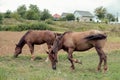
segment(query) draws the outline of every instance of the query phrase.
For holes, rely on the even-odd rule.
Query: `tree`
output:
[[[66,14],[66,18],[69,22],[71,20],[75,20],[75,16],[72,14],[68,14],[67,16]]]
[[[94,11],[96,16],[100,19],[104,19],[105,17],[105,15],[107,12],[106,8],[105,8],[101,6],[101,7],[96,8],[95,11]]]
[[[11,17],[17,20],[21,20],[21,17],[17,12],[13,12],[11,15]]]
[[[0,15],[0,24],[2,24],[3,16],[1,12]]]
[[[29,20],[38,20],[39,18],[39,16],[32,10],[28,10],[26,13],[26,18]]]
[[[32,20],[39,20],[40,18],[40,12],[39,8],[35,5],[32,5],[32,3],[29,7],[29,9],[26,13],[25,15],[27,19]]]
[[[25,14],[27,10],[26,6],[24,5],[20,6],[17,8],[17,13],[23,18],[25,18]]]
[[[9,10],[7,10],[5,14],[4,12],[4,18],[11,18],[11,13],[13,13]]]
[[[108,22],[112,21],[115,21],[115,17],[110,13],[107,13],[107,19],[110,21]]]
[[[51,18],[52,18],[52,17],[48,10],[47,9],[43,9],[45,10],[41,13],[41,20],[45,20]]]
[[[29,9],[34,11],[34,12],[39,14],[40,12],[39,7],[38,9],[37,5],[34,5],[30,4]]]

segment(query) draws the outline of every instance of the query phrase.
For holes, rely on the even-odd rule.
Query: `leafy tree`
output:
[[[26,6],[24,5],[20,6],[17,8],[17,13],[23,18],[25,18],[25,14],[27,10]]]
[[[26,13],[25,15],[27,19],[32,20],[39,20],[40,18],[40,12],[39,8],[35,5],[32,5],[32,3],[29,7],[29,9]]]
[[[43,9],[45,10],[41,13],[41,20],[45,20],[51,18],[52,17],[48,10],[47,9]]]
[[[2,24],[3,16],[1,12],[0,15],[0,24]]]
[[[101,6],[101,7],[96,8],[95,11],[94,11],[96,16],[100,19],[104,19],[105,17],[105,15],[107,12],[106,8],[105,8]]]
[[[9,10],[7,10],[5,14],[4,12],[4,18],[11,18],[11,13],[13,13]]]
[[[20,20],[21,18],[21,16],[16,12],[15,12],[11,14],[11,17],[17,20]]]
[[[34,5],[30,4],[29,9],[34,11],[36,13],[40,13],[40,11],[38,7],[36,6],[38,5]]]
[[[32,10],[28,10],[26,13],[26,18],[29,20],[38,20],[39,18],[39,16]]]
[[[66,18],[69,22],[71,20],[75,20],[75,16],[72,14],[68,14],[67,16],[66,14]]]
[[[112,14],[108,13],[107,16],[107,20],[108,18],[109,22],[111,21],[115,21],[115,18]]]
[[[72,14],[68,14],[67,16],[66,14],[66,18],[68,21],[75,20],[75,16]]]

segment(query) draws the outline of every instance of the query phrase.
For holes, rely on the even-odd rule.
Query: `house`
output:
[[[78,10],[74,11],[75,20],[83,22],[88,22],[92,21],[92,19],[94,16],[88,11],[81,11]]]
[[[59,20],[61,16],[60,15],[56,13],[56,14],[53,15],[54,20]]]

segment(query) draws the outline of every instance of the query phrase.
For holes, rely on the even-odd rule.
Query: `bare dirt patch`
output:
[[[20,39],[26,32],[27,31],[17,32],[4,31],[0,31],[0,55],[7,54],[13,54],[14,52],[15,44],[17,44]],[[105,51],[117,50],[120,49],[120,42],[109,42],[109,39],[108,41],[105,46],[105,48],[104,46]],[[35,48],[35,53],[34,51],[35,54],[42,53],[46,53],[44,52],[48,49],[47,48],[46,44],[42,44],[44,45],[36,45]],[[30,54],[29,49],[27,45],[26,44],[23,48],[23,49],[22,53],[26,53]]]

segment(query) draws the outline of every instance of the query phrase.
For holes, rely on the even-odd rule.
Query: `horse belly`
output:
[[[76,46],[75,51],[85,51],[90,49],[94,46],[87,44],[80,44]]]

